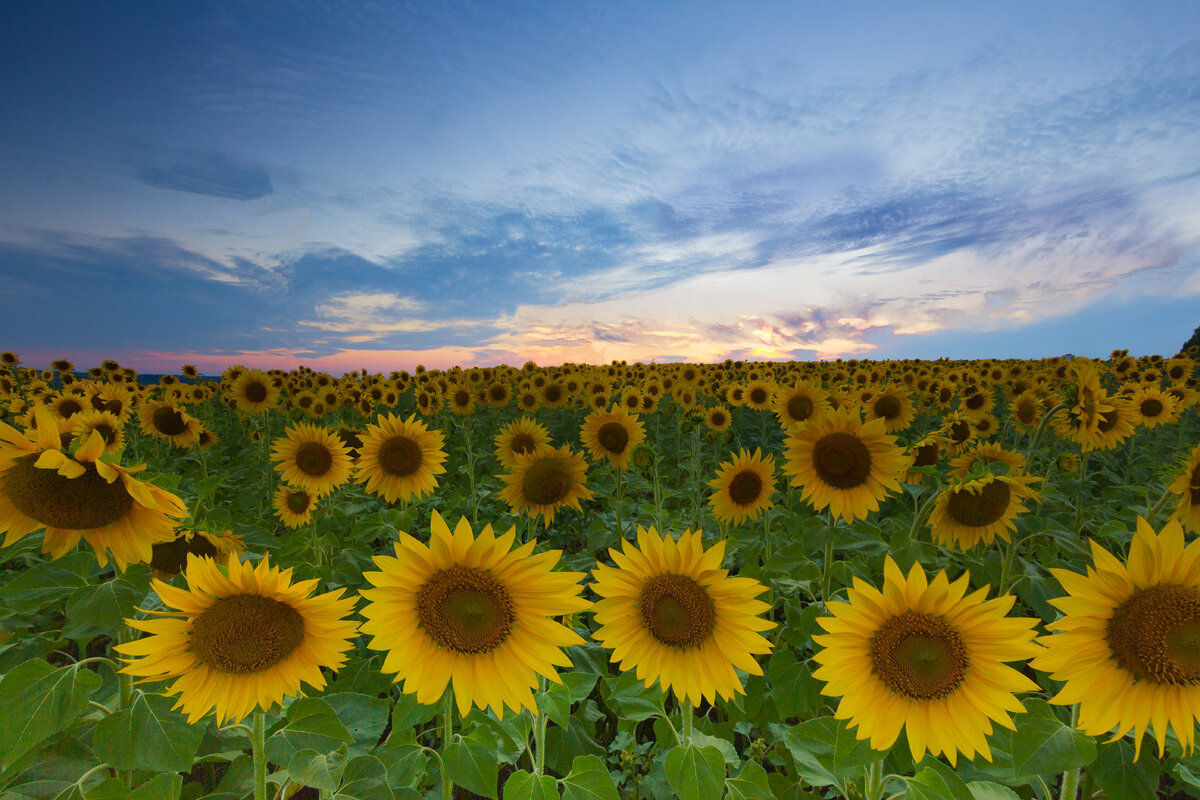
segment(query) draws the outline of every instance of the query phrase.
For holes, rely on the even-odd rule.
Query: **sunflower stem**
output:
[[[1080,484],[1076,499],[1073,526],[1074,533],[1078,535],[1080,530],[1082,510],[1083,498],[1086,486],[1086,470],[1089,452],[1082,452],[1080,459],[1079,472],[1078,476]]]
[[[764,575],[769,568],[772,557],[772,553],[770,531],[770,522],[771,512],[769,508],[764,511],[763,532],[763,567]],[[775,615],[775,598],[772,586],[772,582],[768,577],[766,581],[768,589],[768,603],[770,607],[768,615],[768,619],[774,621]]]
[[[544,775],[545,746],[548,718],[544,712],[539,712],[535,719],[534,735],[535,739],[535,754],[534,775],[539,776]],[[543,694],[546,690],[546,679],[539,675],[539,692]]]
[[[1016,547],[1016,542],[1010,537],[1006,545],[1002,568],[997,590],[999,595],[1004,595],[1007,591],[1008,582],[1010,578]]]
[[[694,717],[693,708],[689,702],[685,701],[680,703],[681,725],[681,734],[682,746],[686,747],[691,745],[692,740]]]
[[[916,537],[937,500],[940,492],[940,486],[937,486],[931,493],[925,502],[916,513],[911,527],[909,533],[909,541],[914,541]]]
[[[471,509],[472,529],[478,529],[478,498],[476,493],[475,458],[472,442],[473,415],[468,415],[461,425],[464,436],[465,452],[467,462]]]
[[[116,671],[119,688],[119,710],[123,710],[129,708],[132,703],[132,676],[121,671]],[[128,625],[123,624],[118,634],[118,645],[132,640],[132,632]]]
[[[1152,508],[1148,505],[1147,509],[1146,520],[1153,525],[1154,518],[1162,509],[1172,495],[1172,493],[1168,487]],[[1147,500],[1149,497],[1149,491],[1147,491]]]
[[[824,554],[821,578],[821,600],[827,610],[829,604],[833,562],[834,556],[833,547],[837,523],[837,518],[830,512],[828,532],[824,547]]]
[[[663,534],[662,513],[662,496],[659,471],[657,461],[652,467],[652,474],[655,509],[655,519],[658,532]]]
[[[1047,425],[1053,416],[1059,411],[1068,407],[1067,403],[1063,402],[1053,407],[1044,414],[1040,422],[1031,439],[1025,454],[1026,458],[1027,470],[1032,474],[1033,470],[1032,455],[1040,440]]]
[[[442,796],[443,800],[450,800],[453,788],[453,782],[446,765],[448,752],[453,734],[453,687],[447,687],[442,698],[442,726],[443,732],[441,768]]]
[[[254,775],[254,800],[266,800],[267,796],[266,783],[267,761],[265,753],[265,712],[260,708],[255,708],[253,715],[253,729],[251,737]]]
[[[1064,771],[1062,775],[1060,791],[1060,800],[1076,800],[1081,769],[1077,768],[1070,770]],[[1079,705],[1076,704],[1071,707],[1071,715],[1070,728],[1075,729],[1078,721]]]
[[[623,471],[614,465],[612,467],[614,474],[616,503],[615,504],[615,520],[618,539],[624,539],[621,512],[624,488],[623,479]]]

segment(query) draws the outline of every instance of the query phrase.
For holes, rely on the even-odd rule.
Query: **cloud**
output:
[[[175,150],[146,142],[132,141],[123,143],[125,162],[139,181],[151,187],[245,201],[256,200],[270,195],[273,191],[269,172],[261,165],[221,151]]]

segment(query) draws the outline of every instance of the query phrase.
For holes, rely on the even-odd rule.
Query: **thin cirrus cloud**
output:
[[[264,166],[228,153],[214,150],[210,151],[177,150],[144,142],[131,141],[122,143],[125,162],[133,177],[150,187],[244,201],[256,200],[270,195],[273,191],[270,175]]]

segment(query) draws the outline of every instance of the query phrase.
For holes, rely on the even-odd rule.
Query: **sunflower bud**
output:
[[[657,455],[652,446],[642,441],[634,447],[630,455],[630,459],[632,464],[635,469],[644,474],[649,474],[654,467],[657,461]]]

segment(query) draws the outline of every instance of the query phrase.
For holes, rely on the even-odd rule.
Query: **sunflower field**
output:
[[[1185,798],[1200,795],[1200,537],[1200,428],[1195,353],[1136,357],[1118,350],[1107,359],[748,362],[483,367],[345,374],[232,367],[209,379],[192,366],[151,379],[110,360],[84,371],[64,359],[41,369],[0,352],[0,800],[198,800],[467,798],[587,800],[797,798],[956,800]]]

